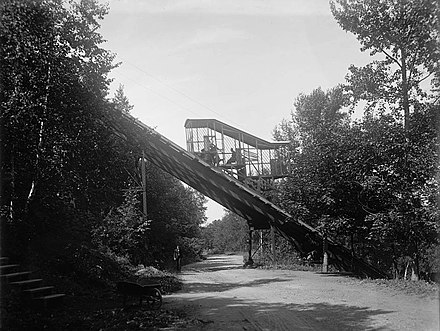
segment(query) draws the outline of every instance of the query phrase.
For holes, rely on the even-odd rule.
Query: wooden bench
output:
[[[142,302],[144,298],[145,298],[149,307],[153,309],[159,309],[162,304],[162,295],[160,289],[161,285],[157,283],[145,285],[140,285],[135,283],[129,282],[117,282],[117,291],[123,298],[123,306],[126,307],[127,297],[139,297],[139,305],[142,306]]]

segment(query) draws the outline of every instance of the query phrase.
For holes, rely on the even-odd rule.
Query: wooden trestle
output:
[[[135,145],[140,151],[144,150],[147,160],[240,216],[247,220],[250,226],[256,230],[273,228],[304,254],[313,250],[320,251],[323,246],[324,237],[318,230],[296,219],[238,180],[230,177],[217,167],[213,167],[196,156],[180,147],[140,121],[128,114],[109,115],[110,124],[118,135],[127,141],[127,143]],[[327,240],[328,252],[333,265],[341,270],[354,272],[359,275],[374,278],[386,278],[387,275],[375,267],[352,255],[349,249],[330,240]]]

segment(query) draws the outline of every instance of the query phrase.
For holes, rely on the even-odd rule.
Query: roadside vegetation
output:
[[[439,145],[440,107],[438,95],[440,86],[438,17],[439,7],[436,1],[337,1],[331,1],[331,11],[341,27],[356,36],[363,51],[368,51],[372,56],[372,62],[363,67],[350,66],[345,83],[325,91],[318,87],[309,94],[301,94],[296,99],[291,117],[283,121],[274,131],[274,138],[291,141],[291,176],[279,183],[278,192],[272,199],[295,217],[313,226],[332,239],[350,248],[353,254],[360,257],[396,278],[433,280],[440,270],[439,229]],[[361,118],[353,119],[353,112],[362,114]]]
[[[73,329],[126,329],[125,322],[147,327],[157,323],[164,326],[174,318],[170,312],[123,311],[114,287],[117,281],[128,280],[139,282],[150,280],[161,283],[166,294],[179,289],[181,285],[174,274],[173,250],[179,245],[186,263],[197,260],[202,250],[200,226],[205,220],[205,197],[146,161],[147,201],[147,215],[142,213],[141,164],[142,151],[125,140],[109,124],[107,118],[132,109],[121,85],[114,96],[109,95],[109,72],[118,65],[111,52],[101,47],[103,40],[99,32],[100,23],[109,9],[97,1],[22,1],[9,0],[1,2],[1,99],[1,255],[44,279],[45,284],[54,285],[58,292],[66,294],[64,309],[48,314],[35,312],[19,305],[18,299],[2,286],[1,323],[8,329]]]
[[[248,230],[246,221],[229,212],[224,217],[202,228],[205,219],[205,197],[146,161],[146,189],[147,215],[142,213],[141,184],[141,151],[114,130],[106,119],[132,109],[121,85],[115,95],[109,95],[109,72],[118,65],[111,51],[103,49],[99,26],[109,8],[95,0],[73,1],[30,1],[6,0],[0,4],[1,82],[0,98],[1,144],[1,255],[37,273],[68,295],[65,308],[48,315],[38,312],[30,313],[11,296],[2,295],[2,320],[11,329],[123,329],[170,325],[182,318],[172,311],[122,310],[113,291],[118,280],[160,281],[166,293],[181,288],[173,273],[173,250],[179,244],[185,264],[200,259],[204,250],[215,253],[247,250]],[[440,83],[439,6],[437,1],[337,0],[330,5],[333,15],[343,29],[357,36],[362,50],[371,52],[372,62],[363,67],[350,66],[344,83],[327,90],[321,88],[296,96],[293,113],[273,130],[274,139],[290,141],[290,174],[267,197],[295,217],[318,229],[334,240],[350,248],[353,253],[388,273],[404,291],[426,285],[404,285],[406,280],[433,280],[440,271],[439,222],[439,171]],[[304,259],[277,235],[276,242],[280,265],[296,265],[313,270],[314,266],[305,264]],[[355,119],[353,113],[363,114]]]
[[[296,97],[290,118],[283,120],[272,132],[276,140],[289,141],[290,176],[279,181],[276,190],[265,194],[271,201],[280,206],[294,217],[314,227],[334,241],[346,246],[357,256],[385,271],[393,279],[438,280],[440,269],[439,233],[440,229],[439,206],[439,152],[440,100],[438,96],[440,85],[440,64],[438,20],[439,7],[437,2],[429,0],[419,1],[338,1],[331,1],[331,11],[342,29],[355,35],[359,41],[361,50],[371,52],[372,62],[363,67],[350,66],[344,83],[327,90],[318,87],[309,93],[303,93]],[[230,250],[245,243],[248,235],[227,230],[231,217],[227,214],[223,220],[209,226],[206,231],[212,239],[211,244],[217,243],[213,250]],[[310,251],[300,256],[287,247],[279,236],[278,250],[281,264],[293,264],[306,258]],[[314,259],[322,259],[322,252],[314,252]],[[258,241],[252,245],[258,247]],[[233,246],[228,246],[229,239]]]

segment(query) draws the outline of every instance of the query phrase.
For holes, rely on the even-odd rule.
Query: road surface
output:
[[[439,304],[438,297],[422,297],[403,293],[393,288],[382,286],[343,275],[283,270],[243,269],[243,256],[235,255],[211,256],[205,261],[184,267],[180,276],[184,283],[184,287],[181,291],[166,297],[167,308],[181,310],[193,321],[179,327],[188,330],[345,330],[439,330]]]

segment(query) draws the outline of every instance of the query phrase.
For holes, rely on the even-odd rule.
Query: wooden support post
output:
[[[272,259],[272,264],[275,265],[276,265],[276,254],[275,237],[275,230],[273,226],[271,224],[270,232],[271,230],[271,241]]]
[[[260,230],[258,231],[259,235],[259,257],[260,261],[262,261],[264,257],[265,252],[264,248],[263,235],[263,230]]]
[[[252,247],[253,231],[253,227],[250,227],[249,230],[249,243],[248,248],[249,246],[248,256],[248,260],[247,264],[249,265],[253,265],[254,262],[252,258]]]

